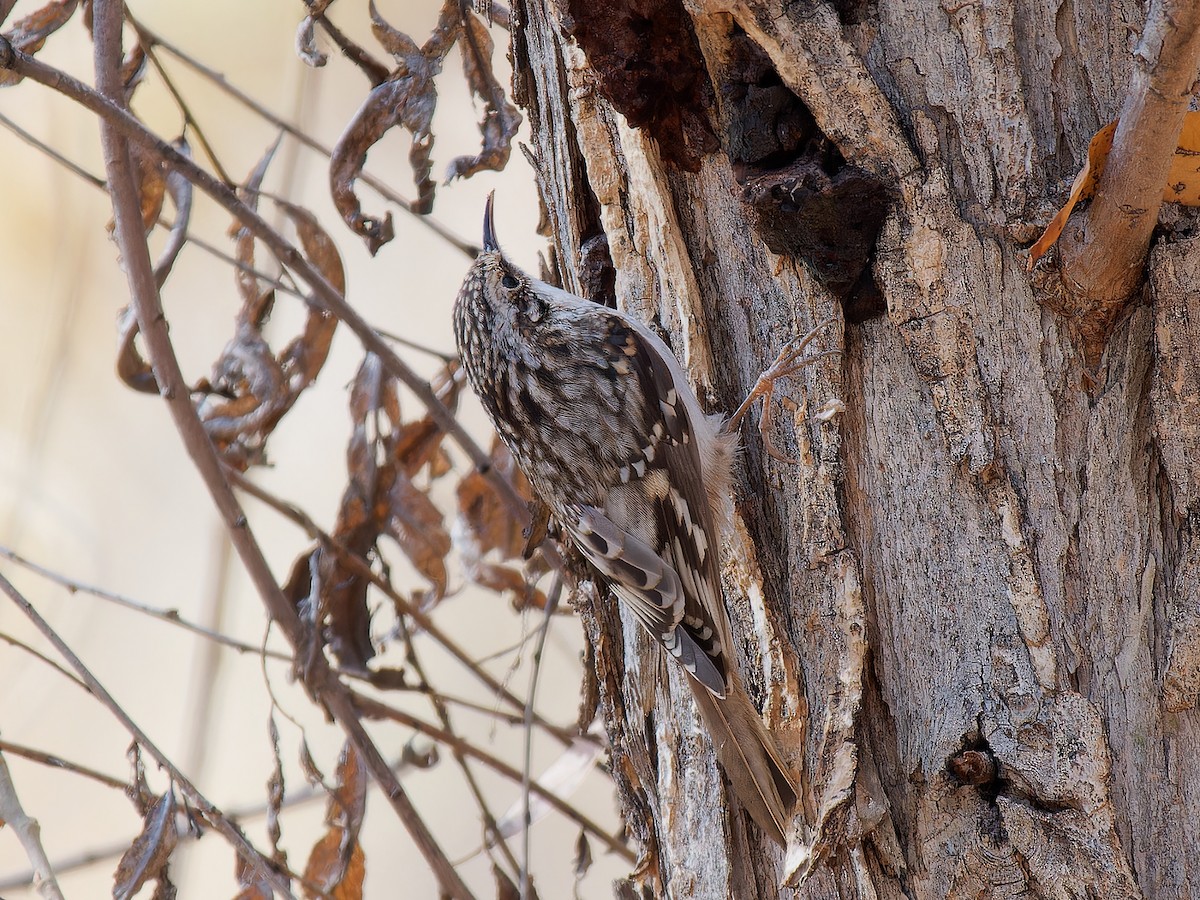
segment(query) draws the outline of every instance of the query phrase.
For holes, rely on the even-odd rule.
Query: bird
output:
[[[683,667],[703,721],[735,795],[764,833],[783,846],[797,799],[796,781],[743,685],[733,655],[732,631],[721,585],[721,538],[732,514],[731,474],[741,420],[753,399],[770,397],[775,380],[834,351],[807,356],[802,352],[826,322],[784,348],[731,419],[704,413],[675,356],[652,330],[628,314],[585,299],[528,275],[505,256],[495,235],[493,197],[489,195],[484,216],[482,248],[465,277],[454,304],[453,321],[458,352],[468,380],[503,442],[564,535],[670,657]],[[782,456],[767,442],[772,456]]]

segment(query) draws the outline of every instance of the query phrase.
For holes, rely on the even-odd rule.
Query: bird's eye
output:
[[[515,289],[519,287],[519,282],[517,278],[511,274],[507,273],[502,278],[501,282],[504,288],[511,290]]]

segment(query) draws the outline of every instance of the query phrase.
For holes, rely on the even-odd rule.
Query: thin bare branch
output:
[[[0,640],[34,657],[39,661],[53,669],[85,691],[88,690],[87,686],[71,672],[63,666],[23,641],[4,632],[0,632]]]
[[[404,711],[364,695],[355,693],[354,702],[364,714],[372,717],[389,719],[418,731],[443,744],[483,763],[518,785],[523,781],[521,771],[456,735],[422,720]],[[617,838],[602,829],[598,824],[534,780],[530,780],[530,791],[541,797],[557,811],[596,836],[613,852],[630,862],[636,861],[633,852]]]
[[[33,135],[4,115],[0,112],[0,125],[2,125],[24,142],[65,167],[81,178],[101,189],[106,189],[105,180],[89,172],[74,162],[68,159],[56,150]]]
[[[118,105],[121,96],[120,72],[122,8],[115,0],[98,0],[93,5],[96,80],[99,92],[85,91],[100,102],[102,142],[118,237],[133,303],[161,391],[185,445],[213,497],[241,559],[273,619],[279,623],[294,648],[305,646],[305,627],[279,587],[222,472],[221,463],[190,400],[169,335],[140,221],[140,209],[126,126],[137,121]],[[311,656],[307,685],[336,718],[427,862],[443,891],[461,900],[469,900],[473,896],[428,829],[356,715],[345,685],[331,672],[323,655]],[[306,259],[237,198],[230,188],[193,165],[187,177],[233,212],[258,236],[268,235],[278,258],[331,298],[341,298],[338,293]],[[139,126],[134,131],[151,139],[150,150],[162,150],[162,143]],[[21,57],[8,45],[8,55],[0,45],[0,65],[7,56]],[[173,151],[175,165],[188,160]]]
[[[557,573],[548,595],[542,621],[539,626],[533,657],[526,703],[522,775],[522,801],[524,805],[522,828],[522,864],[520,870],[520,900],[528,900],[530,892],[531,821],[530,793],[532,782],[532,757],[533,739],[532,718],[537,689],[542,667],[542,656],[554,613],[561,599],[562,579]]]
[[[292,663],[292,656],[278,651],[267,650],[189,621],[181,616],[177,610],[152,607],[116,593],[80,582],[28,560],[7,547],[0,545],[0,556],[44,578],[62,586],[72,593],[83,593],[115,604],[142,614],[171,624],[242,653],[263,654],[276,660]]]
[[[40,827],[38,822],[26,814],[18,798],[4,755],[0,752],[0,821],[5,822],[14,832],[21,843],[33,868],[32,883],[39,895],[47,900],[64,900],[57,882],[55,874],[40,839]]]
[[[4,576],[0,574],[0,589],[30,620],[74,670],[90,691],[110,712],[133,737],[136,741],[169,775],[190,803],[204,814],[215,830],[222,834],[248,863],[258,868],[280,894],[292,897],[288,883],[272,866],[269,860],[256,849],[237,826],[223,815],[220,810],[205,797],[129,716],[74,652],[32,605]],[[130,187],[134,183],[130,175]]]
[[[1200,6],[1190,0],[1156,0],[1151,5],[1137,50],[1129,89],[1105,167],[1093,201],[1084,215],[1069,223],[1059,243],[1064,283],[1078,305],[1075,311],[1090,363],[1096,363],[1109,331],[1142,281],[1144,266],[1178,141],[1200,68]]]
[[[141,31],[126,5],[124,9],[125,19],[133,26],[148,60],[152,64],[183,117],[186,127],[194,136],[222,181],[232,186],[236,184],[222,165],[213,148],[186,101],[163,66],[154,50],[153,42],[142,39]]]
[[[98,782],[108,787],[124,790],[129,788],[128,781],[113,777],[85,765],[67,760],[61,757],[19,744],[0,739],[0,752],[7,753],[53,768],[74,773]]]

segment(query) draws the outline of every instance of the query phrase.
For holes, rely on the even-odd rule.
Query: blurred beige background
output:
[[[115,318],[127,291],[105,228],[111,215],[107,195],[0,129],[0,544],[80,582],[105,588],[259,644],[266,628],[262,605],[247,583],[161,402],[125,389],[114,375]],[[175,627],[61,588],[0,558],[0,569],[42,612],[155,742],[223,809],[261,805],[273,763],[266,732],[270,703],[259,659],[216,647]],[[295,57],[294,41],[301,3],[132,1],[131,9],[145,24],[217,70],[262,103],[331,145],[368,90],[366,80],[323,38],[330,63],[311,71]],[[348,269],[348,298],[373,324],[444,351],[453,350],[449,310],[468,259],[397,208],[397,238],[372,259],[331,209],[324,159],[287,141],[267,185],[316,211],[338,242]],[[128,737],[99,703],[28,653],[0,641],[0,736],[126,778]],[[329,363],[268,445],[274,468],[255,473],[258,481],[331,528],[345,478],[346,388],[362,355],[353,335],[339,329]],[[51,860],[64,862],[132,840],[141,824],[131,804],[118,791],[5,754],[23,805],[39,822]],[[238,302],[231,268],[189,245],[163,292],[173,334],[189,380],[206,375],[229,335]],[[507,171],[439,188],[434,216],[456,232],[476,241],[486,191],[496,189],[499,229],[511,256],[535,269],[537,206],[529,167],[516,149]],[[168,66],[228,171],[243,178],[276,135],[272,128],[164,54]],[[0,89],[0,112],[97,175],[103,175],[95,121],[36,83]],[[423,861],[378,793],[370,796],[364,834],[368,897],[435,897],[437,892]],[[405,773],[404,784],[452,858],[468,858],[480,843],[477,812],[448,753],[434,770]],[[496,596],[461,589],[445,602],[436,617],[477,658],[510,648],[538,625],[539,616],[518,617]],[[561,616],[553,624],[539,695],[546,715],[565,724],[575,720],[581,639],[575,619]],[[477,110],[468,101],[456,52],[439,81],[434,174],[455,156],[478,149]],[[234,853],[217,835],[209,835],[179,851],[173,873],[181,898],[234,896]],[[543,898],[570,896],[576,827],[552,815],[533,826],[533,870]],[[282,710],[300,722],[318,764],[331,778],[343,736],[316,715],[279,662],[265,665]],[[250,520],[280,581],[308,542],[300,531],[248,498]],[[91,47],[80,21],[71,21],[38,56],[91,82]],[[457,713],[456,722],[467,736],[520,766],[522,733],[485,716]],[[323,827],[323,801],[285,811],[283,843],[298,870]],[[406,196],[413,196],[406,135],[390,135],[371,155],[368,167]],[[134,100],[138,115],[166,137],[179,133],[181,116],[152,72]],[[93,864],[61,871],[60,883],[67,897],[107,897],[118,858],[107,854]],[[436,19],[437,0],[377,0],[385,18],[423,42]],[[448,656],[422,641],[432,681],[487,706],[495,705]],[[605,778],[592,773],[573,800],[611,831],[618,825]],[[192,231],[228,251],[228,217],[198,193]],[[577,889],[584,898],[610,896],[609,881],[627,868],[592,842],[597,865]],[[289,790],[305,786],[297,761],[301,728],[277,714]],[[488,668],[522,695],[528,682],[528,648],[489,661]],[[0,631],[55,656],[8,600],[0,596]],[[29,870],[25,854],[10,829],[0,829],[0,885]],[[282,294],[269,332],[279,348],[303,321],[299,302]],[[371,49],[365,3],[334,5],[334,20]],[[498,816],[519,796],[519,788],[476,767]],[[486,855],[477,855],[461,869],[480,897],[495,892]],[[371,726],[385,756],[396,757],[411,733],[393,725]],[[557,758],[557,746],[539,737],[534,752],[534,774]],[[253,841],[269,852],[262,816],[243,822]],[[477,403],[466,396],[463,414],[487,441]],[[432,721],[427,704],[393,695],[393,701]],[[418,586],[399,554],[391,554],[399,581]],[[384,202],[362,190],[367,213],[383,213]],[[27,886],[0,890],[8,900],[34,896]],[[160,791],[167,782],[148,759],[149,782]],[[9,22],[41,6],[20,0]],[[405,353],[425,373],[434,371],[429,359]],[[415,400],[404,397],[405,416],[421,415]],[[508,35],[492,30],[502,48]],[[395,647],[385,661],[401,662]]]

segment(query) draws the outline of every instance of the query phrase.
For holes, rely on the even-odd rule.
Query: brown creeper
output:
[[[624,314],[573,295],[529,276],[504,258],[495,238],[490,197],[484,220],[483,249],[464,280],[454,307],[455,340],[471,385],[538,496],[548,505],[563,531],[643,625],[689,673],[696,700],[735,793],[765,832],[782,844],[797,792],[773,741],[741,684],[732,655],[731,629],[720,584],[720,529],[729,519],[731,461],[738,437],[718,416],[705,416],[674,355],[652,331]],[[751,395],[769,394],[770,378],[789,373],[815,357],[797,358],[812,335],[785,352]]]

